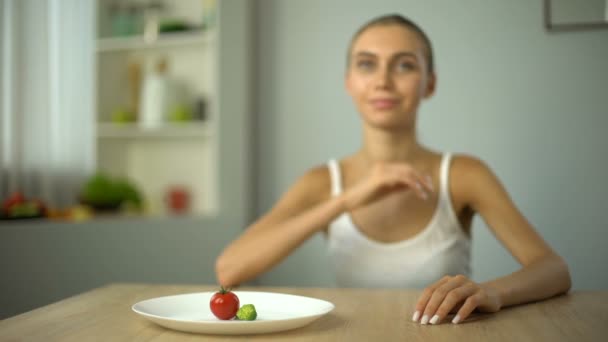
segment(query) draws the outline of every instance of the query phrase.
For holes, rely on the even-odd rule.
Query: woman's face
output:
[[[417,109],[421,100],[432,95],[435,81],[434,75],[428,74],[423,44],[414,32],[397,25],[370,26],[353,43],[346,79],[346,88],[366,123],[374,127],[386,129],[413,128]]]

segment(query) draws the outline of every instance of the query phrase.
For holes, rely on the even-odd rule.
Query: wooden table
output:
[[[131,311],[131,305],[141,300],[168,295],[216,290],[211,286],[177,286],[134,284],[114,284],[87,292],[23,314],[0,321],[0,341],[202,341],[251,340],[326,341],[499,341],[605,341],[608,335],[608,291],[588,292],[575,292],[545,301],[506,309],[496,314],[478,314],[472,319],[457,325],[446,323],[434,326],[411,322],[413,306],[418,296],[419,291],[403,290],[251,287],[238,289],[296,294],[332,301],[337,306],[332,312],[303,328],[272,334],[241,336],[198,335],[169,330],[153,324]]]

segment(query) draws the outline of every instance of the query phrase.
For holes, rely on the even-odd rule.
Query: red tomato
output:
[[[218,318],[222,320],[228,320],[234,317],[238,310],[240,305],[238,297],[232,292],[229,289],[227,290],[222,287],[220,291],[216,293],[211,297],[210,304],[210,308],[213,314]]]

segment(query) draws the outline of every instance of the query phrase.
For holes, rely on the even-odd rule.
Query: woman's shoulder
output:
[[[340,177],[343,177],[345,172],[350,168],[353,160],[353,154],[342,158],[336,158],[328,159],[327,162],[312,167],[305,172],[300,179],[304,183],[309,186],[316,187],[316,190],[325,189],[330,192],[332,182],[331,175],[330,164],[334,162],[337,167],[337,171]]]
[[[326,164],[320,164],[310,168],[302,174],[292,187],[293,190],[298,192],[301,196],[305,197],[307,201],[314,202],[319,202],[328,199],[331,195],[331,180],[328,165]]]
[[[329,169],[327,164],[320,164],[310,168],[301,176],[300,181],[304,183],[309,186],[317,187],[321,187],[325,185],[330,185],[330,180]]]
[[[471,203],[485,197],[490,193],[501,187],[500,182],[489,165],[479,157],[467,154],[453,154],[450,169],[450,187],[454,197],[459,198],[468,203]]]
[[[451,154],[451,161],[450,170],[451,178],[462,179],[473,179],[480,176],[487,175],[488,173],[492,174],[491,168],[481,159],[473,155],[461,153]]]

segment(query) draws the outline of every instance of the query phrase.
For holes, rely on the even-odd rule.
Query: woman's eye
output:
[[[370,70],[373,69],[374,65],[374,63],[373,61],[365,60],[359,60],[361,61],[357,61],[356,65],[358,69],[366,70]]]
[[[415,69],[415,65],[413,63],[409,62],[401,62],[397,64],[397,69],[402,72],[405,71],[409,71]]]

